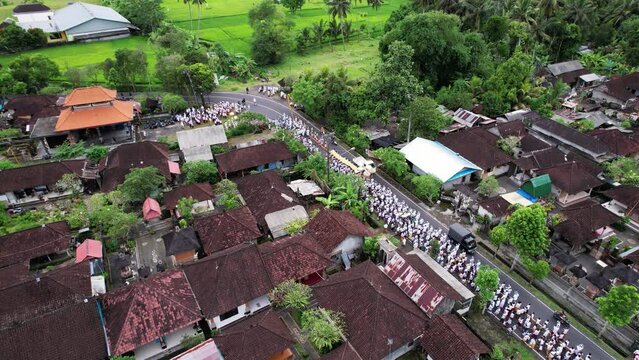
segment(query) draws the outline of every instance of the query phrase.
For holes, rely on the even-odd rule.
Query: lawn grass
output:
[[[510,268],[498,258],[492,257],[492,253],[482,252],[482,254],[491,260],[497,266],[544,303],[554,311],[559,311],[564,309],[550,297],[532,285],[518,273],[515,271],[510,271]],[[577,328],[594,342],[615,358],[621,360],[625,358],[604,341],[598,337],[598,334],[589,328],[582,324],[579,320],[568,313],[567,315],[571,326]]]
[[[265,67],[271,72],[270,79],[277,80],[289,74],[298,74],[307,69],[318,70],[325,66],[334,69],[341,67],[347,67],[351,78],[361,78],[366,76],[378,60],[377,39],[373,38],[374,34],[380,34],[384,23],[392,11],[410,0],[388,0],[376,11],[364,3],[353,2],[348,19],[353,22],[353,29],[360,29],[361,25],[366,25],[366,31],[347,42],[345,49],[340,40],[331,46],[325,45],[320,48],[312,49],[305,55],[290,53],[282,64]],[[201,8],[200,35],[201,39],[221,43],[228,51],[249,54],[252,31],[248,23],[248,12],[257,0],[210,0]],[[20,55],[42,54],[57,63],[63,72],[69,67],[79,67],[103,62],[107,58],[113,56],[116,49],[125,48],[143,48],[149,61],[150,82],[156,82],[154,72],[156,59],[153,47],[144,36],[134,36],[124,39],[87,43],[67,44],[15,54],[0,56],[0,65],[6,65]],[[308,0],[302,9],[293,15],[286,11],[287,16],[294,21],[297,30],[315,23],[322,19],[328,21],[329,17],[323,0]],[[163,5],[167,12],[168,20],[185,29],[191,29],[188,7],[181,1],[164,0]],[[256,82],[241,83],[233,79],[222,83],[221,90],[235,90],[242,89],[247,85],[254,85]],[[44,0],[45,4],[54,9],[64,7],[68,0]],[[0,13],[9,16],[15,4],[0,7]],[[197,8],[193,6],[193,28],[197,30]],[[98,3],[100,0],[90,0],[86,2]],[[105,81],[101,74],[99,81]]]

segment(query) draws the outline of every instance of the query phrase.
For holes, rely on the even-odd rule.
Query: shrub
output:
[[[293,280],[286,280],[269,292],[269,298],[274,307],[285,308],[293,310],[302,311],[309,307],[312,294],[312,289],[308,286]]]
[[[13,128],[7,128],[9,129],[4,129],[0,130],[0,139],[12,138],[21,136],[23,132],[19,129]]]

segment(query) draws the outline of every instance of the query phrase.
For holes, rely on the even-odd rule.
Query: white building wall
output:
[[[221,320],[219,315],[215,317],[212,322],[209,319],[209,324],[213,327],[219,329],[229,325],[266,307],[270,306],[270,302],[268,298],[268,293],[257,298],[250,300],[248,303],[237,306],[238,314],[225,320]]]
[[[176,350],[180,346],[180,342],[184,336],[192,336],[197,334],[197,331],[191,325],[176,331],[170,334],[165,337],[166,344],[166,348],[162,350],[159,339],[138,348],[134,350],[135,358],[137,360],[157,359],[163,357]]]

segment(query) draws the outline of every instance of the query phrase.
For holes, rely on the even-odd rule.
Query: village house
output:
[[[313,286],[313,299],[322,307],[343,313],[346,324],[347,339],[354,351],[363,359],[395,359],[415,348],[419,340],[423,335],[428,322],[428,317],[382,270],[370,261],[366,261],[345,272],[341,272],[332,276],[327,280]]]
[[[69,257],[69,249],[71,245],[72,237],[71,231],[66,221],[59,221],[52,223],[44,224],[40,226],[6,235],[0,237],[0,268],[14,264],[19,263],[43,266],[52,261],[62,259]]]
[[[310,235],[304,234],[300,234],[292,237],[283,238],[273,242],[269,242],[259,245],[258,248],[272,280],[275,285],[291,279],[308,285],[312,285],[325,279],[325,269],[333,264],[330,258],[325,254],[323,249]]]
[[[159,359],[179,349],[182,337],[196,335],[201,331],[196,325],[202,318],[199,307],[190,285],[181,269],[173,269],[165,272],[159,273],[141,281],[114,290],[99,298],[102,306],[108,343],[111,355],[134,354],[136,359]]]
[[[238,190],[248,207],[255,217],[261,228],[266,232],[268,228],[265,217],[269,214],[282,210],[288,209],[301,204],[296,195],[286,184],[280,175],[277,171],[266,171],[261,173],[245,176],[235,180]]]
[[[635,231],[639,231],[639,205],[639,187],[628,185],[621,185],[608,190],[601,192],[607,198],[611,200],[601,205],[617,216],[627,218],[629,221],[627,225]]]
[[[639,142],[633,133],[623,132],[615,128],[609,129],[599,129],[588,132],[587,134],[597,139],[605,144],[611,151],[613,153],[619,156],[631,157],[636,159],[639,158]]]
[[[3,107],[3,111],[7,112],[11,118],[8,123],[15,128],[19,128],[27,133],[32,131],[38,119],[46,117],[58,117],[62,106],[58,106],[59,96],[55,95],[18,95],[20,96],[11,97]],[[63,136],[56,140],[52,146],[56,146],[62,143],[67,137]],[[31,5],[42,5],[40,4],[23,4],[24,6]]]
[[[552,182],[552,192],[556,198],[557,202],[562,206],[568,206],[589,198],[593,188],[600,186],[603,182],[599,179],[588,172],[575,162],[567,162],[536,171],[536,175],[549,175]]]
[[[288,360],[293,359],[293,353],[291,349],[296,342],[289,330],[277,313],[271,309],[267,309],[252,316],[244,320],[224,328],[224,331],[212,338],[215,343],[222,354],[225,360],[267,359],[276,360]]]
[[[325,253],[336,263],[343,263],[346,269],[350,269],[350,264],[353,259],[358,256],[361,251],[363,245],[364,237],[373,235],[373,231],[368,226],[364,224],[348,211],[341,211],[330,209],[323,209],[305,226],[305,233],[311,236],[323,249]]]
[[[197,183],[195,184],[188,184],[180,185],[167,192],[164,193],[164,207],[177,217],[180,217],[179,213],[176,209],[179,200],[183,198],[193,198],[196,202],[193,206],[193,212],[198,213],[214,210],[215,206],[214,201],[215,196],[212,188],[209,183]]]
[[[547,65],[546,69],[548,73],[547,79],[552,83],[554,83],[560,80],[571,87],[577,84],[580,76],[592,73],[589,70],[584,68],[580,61],[576,60],[572,60],[559,63],[556,63]]]
[[[639,72],[613,78],[598,86],[592,90],[592,99],[602,102],[608,106],[620,109],[634,109],[637,104],[637,97],[639,93]]]
[[[407,161],[413,172],[419,175],[429,174],[440,180],[444,189],[450,189],[456,184],[464,184],[470,182],[472,174],[482,170],[480,168],[459,154],[451,150],[439,143],[418,137],[414,139],[400,150],[404,154]]]
[[[73,174],[81,176],[85,161],[83,160],[65,160],[59,161],[49,162],[3,170],[0,170],[0,201],[10,206],[34,205],[44,201],[57,199],[69,196],[73,189],[62,189],[55,185],[60,181],[65,174]],[[82,184],[78,179],[77,189],[82,191]]]
[[[145,141],[135,143],[123,144],[110,151],[104,162],[103,168],[101,172],[101,189],[106,192],[112,191],[125,180],[126,176],[132,168],[142,168],[151,166],[156,167],[161,175],[165,177],[166,181],[170,183],[174,181],[175,177],[180,174],[179,164],[170,160],[168,146],[164,144],[156,142]]]
[[[577,252],[581,250],[584,245],[614,235],[614,231],[610,226],[620,220],[620,218],[607,210],[594,199],[588,199],[567,207],[562,210],[560,214],[563,221],[554,226],[554,237],[562,240],[569,244],[573,252]]]
[[[214,145],[226,144],[228,142],[223,125],[214,125],[187,130],[179,131],[176,134],[177,140],[184,159],[187,162],[199,160],[213,160],[213,155],[211,150],[211,146]]]
[[[192,227],[188,227],[177,231],[171,232],[162,236],[165,248],[165,255],[171,258],[174,264],[185,264],[197,260],[200,246],[196,233]]]
[[[218,170],[222,178],[226,178],[239,176],[243,176],[254,171],[260,172],[270,170],[291,167],[295,162],[297,157],[289,150],[284,142],[278,141],[251,146],[235,149],[225,153],[215,155],[215,159],[218,165]]]
[[[257,225],[255,218],[248,207],[240,207],[240,208],[196,218],[194,226],[205,254],[211,255],[223,250],[242,244],[255,243],[262,235]]]
[[[257,246],[253,244],[242,244],[210,255],[204,259],[184,266],[183,268],[197,300],[207,321],[212,329],[220,329],[255,313],[271,305],[267,294],[274,286]]]
[[[63,42],[114,39],[129,36],[131,31],[137,29],[127,19],[114,10],[108,7],[78,2],[74,2],[63,8],[53,11],[44,5],[38,6],[31,6],[19,5],[13,10],[13,14],[17,19],[17,24],[25,30],[37,28],[48,34],[50,43]]]
[[[493,176],[497,177],[508,173],[511,167],[512,158],[498,147],[497,142],[499,138],[491,133],[486,128],[471,128],[452,133],[439,137],[438,141],[451,150],[459,154],[482,170],[473,174],[474,180],[480,180],[489,176]]]
[[[300,205],[297,205],[292,207],[270,213],[265,216],[265,221],[267,228],[274,240],[282,237],[288,235],[287,228],[288,225],[295,222],[308,222],[309,218],[307,213],[304,207]]]
[[[481,354],[487,354],[491,351],[464,322],[460,317],[454,314],[447,314],[435,317],[418,342],[427,355],[430,360],[478,360]]]

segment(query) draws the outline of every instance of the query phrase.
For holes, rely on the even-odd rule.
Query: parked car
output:
[[[455,224],[450,225],[448,233],[448,238],[457,243],[465,250],[470,253],[474,253],[477,247],[475,237],[473,233],[458,223],[453,223]]]

